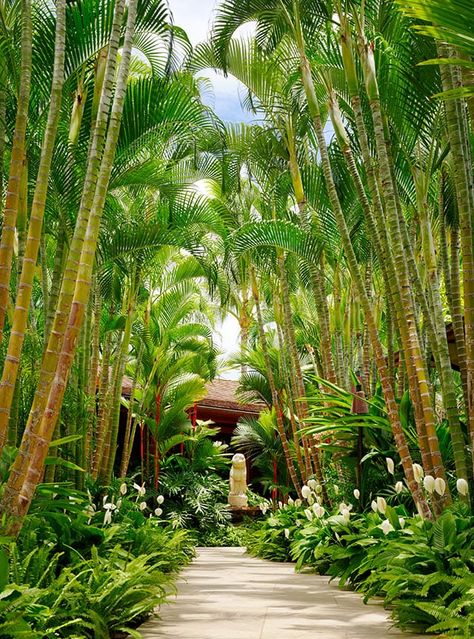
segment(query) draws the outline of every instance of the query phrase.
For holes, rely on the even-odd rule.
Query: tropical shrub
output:
[[[403,503],[392,507],[381,497],[373,501],[371,510],[357,513],[351,504],[340,503],[333,512],[328,512],[320,505],[314,492],[309,491],[306,502],[291,502],[276,509],[262,523],[255,523],[248,533],[247,545],[249,552],[263,558],[279,561],[295,561],[297,570],[309,568],[338,580],[339,587],[351,587],[363,593],[365,603],[374,596],[383,597],[385,605],[390,608],[393,619],[400,628],[416,632],[441,633],[445,636],[467,639],[472,636],[474,620],[474,519],[465,505],[459,504],[443,512],[437,520],[428,520],[409,515]]]
[[[176,572],[193,557],[192,541],[187,531],[177,530],[143,507],[143,489],[127,495],[124,484],[120,485],[121,503],[113,496],[105,495],[99,508],[90,495],[58,484],[53,486],[42,486],[16,542],[6,540],[0,556],[0,637],[14,639],[21,637],[45,638],[64,637],[107,639],[120,636],[141,636],[135,629],[174,590],[173,583]],[[45,494],[49,494],[49,511],[46,507]]]

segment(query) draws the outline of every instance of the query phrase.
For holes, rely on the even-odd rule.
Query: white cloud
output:
[[[174,18],[174,23],[185,30],[193,46],[207,39],[212,23],[216,4],[215,0],[169,0],[170,7]],[[226,121],[252,121],[252,115],[242,109],[241,102],[239,95],[242,91],[243,85],[235,78],[231,76],[225,77],[210,69],[202,72],[202,75],[207,77],[212,81],[214,96],[204,95],[204,101],[214,108],[219,117]],[[252,29],[251,24],[239,29],[239,34],[249,33]]]

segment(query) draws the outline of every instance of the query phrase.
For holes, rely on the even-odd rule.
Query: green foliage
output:
[[[89,496],[56,484],[52,493],[50,485],[41,487],[18,541],[6,544],[0,554],[0,638],[46,639],[59,637],[107,639],[125,634],[134,637],[141,636],[135,629],[173,590],[173,580],[182,565],[188,562],[194,553],[187,531],[178,530],[141,510],[140,504],[133,493],[129,498],[123,497],[120,506],[114,497],[117,523],[109,524]],[[104,514],[110,511],[110,502],[102,500]]]
[[[347,505],[341,502],[336,513],[316,512],[317,502],[312,505],[287,504],[276,510],[263,522],[255,524],[248,532],[247,546],[250,552],[264,558],[279,561],[296,561],[296,569],[311,568],[319,573],[337,579],[340,587],[352,587],[364,594],[364,600],[374,597],[383,597],[385,605],[391,609],[394,622],[401,628],[415,632],[441,633],[445,636],[458,639],[472,637],[474,626],[474,519],[462,504],[447,510],[435,521],[423,520],[417,516],[410,517],[403,506],[391,507],[381,503],[382,510],[366,513],[347,513]]]

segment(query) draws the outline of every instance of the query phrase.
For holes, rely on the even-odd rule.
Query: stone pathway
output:
[[[328,581],[327,577],[310,574],[296,574],[292,564],[270,562],[249,557],[242,548],[201,548],[192,564],[185,570],[179,583],[177,601],[160,609],[161,619],[151,620],[141,628],[144,639],[373,639],[416,639],[415,635],[401,634],[398,630],[391,629],[387,614],[378,603],[364,605],[359,594],[342,591]]]

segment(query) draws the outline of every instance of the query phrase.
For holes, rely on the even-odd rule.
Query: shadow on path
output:
[[[179,582],[177,599],[160,610],[161,619],[151,620],[141,628],[144,639],[374,639],[417,639],[415,635],[402,634],[390,626],[388,615],[378,603],[364,605],[359,594],[337,590],[337,586],[328,583],[327,577],[306,573],[295,573],[293,564],[271,562],[249,557],[242,548],[227,548],[200,548],[196,559],[184,572]]]

